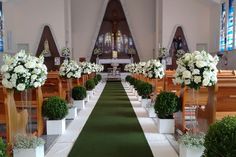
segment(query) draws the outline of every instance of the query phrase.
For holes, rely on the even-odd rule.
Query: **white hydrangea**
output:
[[[47,76],[47,68],[44,63],[44,58],[41,56],[38,58],[29,54],[28,54],[23,50],[22,50],[13,56],[8,55],[4,55],[3,59],[4,63],[1,68],[1,73],[3,77],[2,82],[3,86],[9,89],[15,89],[19,91],[23,91],[29,88],[34,88],[39,87],[45,83]]]
[[[80,78],[81,76],[81,70],[80,66],[75,62],[77,61],[71,60],[66,59],[61,65],[59,70],[59,74],[61,77],[70,78]]]
[[[178,66],[176,70],[175,79],[172,81],[177,84],[186,85],[192,88],[198,89],[201,86],[211,86],[216,84],[217,82],[217,73],[218,71],[216,66],[218,62],[218,58],[217,56],[213,57],[208,53],[204,51],[198,52],[200,51],[196,51],[192,53],[187,53],[183,55],[180,59],[177,60],[177,64]]]

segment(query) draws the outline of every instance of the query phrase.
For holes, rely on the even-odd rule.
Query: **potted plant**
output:
[[[236,118],[235,116],[233,117],[226,117],[221,120],[222,121],[217,121],[217,122],[211,125],[205,137],[204,145],[205,149],[204,152],[203,157],[234,157],[236,154]]]
[[[59,97],[55,96],[48,98],[45,102],[44,100],[42,111],[43,111],[43,115],[48,118],[47,121],[47,133],[48,135],[63,134],[65,131],[65,116],[67,115],[68,111],[68,107],[65,101]]]
[[[204,139],[205,135],[203,133],[199,134],[187,133],[180,137],[179,141],[178,139],[179,145],[179,156],[182,157],[201,157],[203,153],[204,149],[203,143],[204,145]]]
[[[175,122],[173,118],[173,113],[177,112],[180,107],[179,108],[180,104],[179,98],[175,93],[169,92],[164,92],[166,91],[162,92],[157,96],[154,108],[158,116],[157,120],[157,124],[159,133],[174,133],[175,129]]]
[[[1,137],[0,138],[0,157],[6,157],[6,146]]]
[[[145,107],[145,109],[150,102],[151,102],[150,95],[152,92],[152,85],[148,83],[144,82],[142,82],[138,87],[138,93],[141,97],[142,98],[141,103],[142,107]]]
[[[44,157],[44,144],[45,144],[44,140],[35,136],[31,135],[17,135],[13,143],[13,156],[16,157]]]
[[[95,83],[93,79],[89,79],[91,80],[87,80],[86,83],[86,87],[88,96],[91,98],[93,97],[93,90],[95,87]]]
[[[86,88],[82,86],[77,86],[73,88],[72,91],[72,97],[74,100],[74,105],[79,109],[84,109],[85,107],[85,100],[83,100],[87,97]]]
[[[97,74],[96,77],[99,83],[102,79],[102,76],[99,74]]]

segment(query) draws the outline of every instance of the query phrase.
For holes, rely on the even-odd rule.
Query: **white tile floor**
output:
[[[176,152],[171,145],[165,135],[158,133],[157,128],[153,119],[148,117],[148,114],[145,108],[141,107],[141,101],[140,103],[135,95],[127,88],[126,83],[122,83],[126,91],[134,110],[141,126],[144,132],[146,138],[153,153],[154,157],[178,157],[178,156]]]
[[[139,122],[142,127],[143,131],[153,153],[154,157],[178,157],[177,153],[175,151],[170,144],[165,135],[161,134],[158,133],[157,130],[156,126],[152,118],[149,118],[145,109],[141,107],[140,102],[138,102],[136,97],[130,92],[126,90],[127,93],[132,105],[135,112],[138,118]],[[67,157],[67,156],[71,149],[75,141],[79,135],[88,118],[91,113],[105,86],[105,83],[104,83],[100,85],[100,86],[92,100],[88,103],[86,105],[86,109],[82,110],[78,113],[78,117],[73,121],[70,124],[67,129],[65,133],[59,137],[54,145],[49,151],[46,155],[45,157]]]

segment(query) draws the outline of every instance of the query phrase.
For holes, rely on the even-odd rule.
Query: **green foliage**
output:
[[[89,79],[91,80],[87,80],[86,83],[86,89],[90,91],[94,89],[95,87],[95,83],[93,79]]]
[[[138,89],[140,85],[144,83],[143,81],[135,79],[134,84],[134,88],[137,89]]]
[[[149,98],[149,96],[152,92],[152,85],[148,83],[144,82],[140,83],[142,84],[139,84],[137,90],[138,90],[138,94],[141,96],[143,96],[141,97],[145,99]]]
[[[204,140],[205,135],[203,134],[191,134],[187,133],[182,136],[180,138],[178,142],[181,144],[185,145],[188,148],[203,148]]]
[[[130,80],[129,84],[130,83],[132,85],[136,84],[135,83],[135,78],[131,77]]]
[[[98,83],[97,77],[94,77],[93,79],[96,86]]]
[[[0,157],[6,157],[6,146],[1,137],[0,138]]]
[[[97,74],[96,77],[99,83],[102,79],[102,76],[99,74]]]
[[[127,83],[128,82],[129,82],[129,84],[132,77],[129,75],[127,75],[125,79]]]
[[[72,98],[75,100],[84,100],[82,99],[86,98],[87,95],[86,88],[82,86],[77,86],[73,88],[72,91]]]
[[[61,99],[60,97],[54,96],[55,97],[51,97],[44,101],[42,111],[44,116],[49,118],[49,120],[58,120],[62,119],[67,115],[68,111],[68,107],[65,101],[66,100]]]
[[[41,138],[39,138],[33,135],[17,135],[15,138],[14,143],[13,145],[14,149],[32,149],[30,148],[35,149],[37,147],[45,144],[45,141]]]
[[[175,93],[169,92],[161,92],[157,97],[154,108],[157,113],[158,117],[162,119],[169,119],[173,118],[173,113],[177,112],[180,107],[180,102],[179,98]]]
[[[236,155],[236,117],[226,117],[221,120],[222,121],[217,121],[217,122],[211,125],[205,137],[205,144],[204,142],[205,149],[203,157],[235,157]]]

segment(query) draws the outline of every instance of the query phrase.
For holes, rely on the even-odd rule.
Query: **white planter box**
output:
[[[89,98],[88,92],[87,95],[85,99],[86,102],[89,102],[90,99]]]
[[[140,96],[138,96],[138,101],[141,102],[142,101],[142,97]]]
[[[66,126],[65,119],[65,118],[61,120],[47,120],[47,135],[59,135],[64,133],[65,131]]]
[[[147,108],[148,114],[148,115],[150,118],[154,118],[158,116],[156,115],[155,111],[154,106],[151,106]]]
[[[74,100],[74,106],[78,108],[79,109],[85,109],[85,100]]]
[[[157,124],[158,132],[160,133],[173,134],[175,131],[175,123],[174,119],[163,119],[157,118]]]
[[[66,119],[75,119],[77,116],[77,107],[73,107],[68,109],[68,113],[66,117]]]
[[[89,91],[87,91],[87,95],[89,95],[90,99],[93,97],[93,90]]]
[[[204,151],[204,147],[200,148],[189,148],[182,144],[180,144],[179,147],[179,157],[201,157]]]
[[[13,156],[16,157],[44,157],[44,145],[40,146],[39,146],[34,149],[33,148],[31,149],[13,149]]]
[[[147,108],[150,103],[151,103],[151,99],[141,99],[141,103],[142,107]]]

